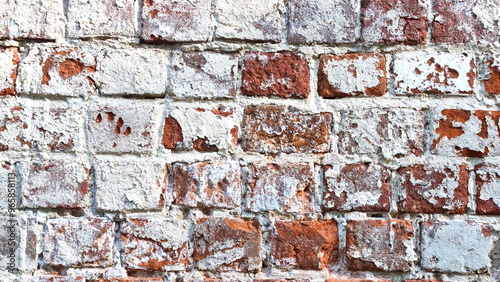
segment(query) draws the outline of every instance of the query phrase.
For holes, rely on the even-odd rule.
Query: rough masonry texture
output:
[[[447,282],[500,282],[500,0],[42,0],[0,0],[0,282]]]

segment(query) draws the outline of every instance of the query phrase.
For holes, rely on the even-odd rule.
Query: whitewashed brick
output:
[[[38,229],[36,219],[32,217],[21,216],[17,214],[12,217],[0,217],[0,271],[8,271],[9,268],[13,268],[17,269],[15,273],[19,274],[19,271],[34,271],[37,267],[38,256],[37,245],[37,235],[41,230]],[[10,251],[12,247],[13,252]]]
[[[136,210],[145,210],[160,209],[165,205],[166,177],[166,166],[163,161],[155,159],[138,159],[134,160],[121,158],[122,159],[104,160],[99,160],[95,167],[96,175],[95,183],[96,191],[96,205],[97,209],[111,211]]]
[[[90,1],[84,0],[69,0],[67,4],[67,16],[68,20],[67,27],[68,36],[77,38],[94,37],[134,36],[136,34],[137,18],[135,14],[135,8],[134,0],[94,0]]]
[[[52,40],[64,37],[64,27],[65,19],[62,0],[9,0],[9,33],[10,37],[18,39],[29,39]]]
[[[14,95],[15,93],[16,80],[18,73],[18,65],[20,60],[20,56],[19,52],[17,48],[12,47],[10,48],[0,48],[0,95]]]
[[[218,98],[233,98],[236,94],[236,82],[238,71],[238,56],[235,54],[229,54],[210,52],[200,52],[180,53],[173,53],[172,72],[170,79],[170,83],[172,86],[172,93],[175,97],[184,98],[205,98],[209,99]]]
[[[282,34],[281,20],[280,15],[283,4],[280,0],[259,1],[233,0],[214,0],[215,2],[216,37],[226,39],[233,39],[255,41],[263,41],[280,42]]]
[[[167,53],[161,50],[145,49],[140,49],[130,49],[108,50],[103,52],[98,59],[98,78],[100,85],[101,94],[106,95],[136,95],[160,97],[165,95],[167,79]]]

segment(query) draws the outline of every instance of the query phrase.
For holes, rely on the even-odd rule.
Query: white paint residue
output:
[[[325,71],[327,74],[328,82],[340,92],[347,93],[363,92],[368,88],[376,87],[380,83],[379,79],[384,77],[384,71],[378,68],[379,58],[374,56],[369,56],[365,59],[360,58],[352,60],[344,59],[339,61],[333,60],[329,60],[325,65]],[[352,71],[356,72],[355,76]]]

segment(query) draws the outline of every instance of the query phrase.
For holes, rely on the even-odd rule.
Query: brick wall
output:
[[[137,0],[0,0],[0,281],[327,281],[331,282],[364,281],[425,282],[500,281],[500,26],[500,0]]]

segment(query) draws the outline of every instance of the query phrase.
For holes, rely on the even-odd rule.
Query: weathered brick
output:
[[[17,48],[13,47],[7,48],[0,48],[0,95],[16,95],[16,80],[18,73],[18,65],[20,61],[20,54]]]
[[[329,44],[336,43],[349,43],[355,41],[355,35],[357,6],[356,1],[346,1],[336,0],[332,1],[326,0],[311,1],[297,0],[292,0],[288,2],[289,11],[288,28],[288,40],[290,44],[325,43]]]
[[[131,37],[136,34],[137,18],[135,14],[134,0],[97,0],[92,1],[80,0],[69,0],[67,3],[67,32],[69,37],[77,38],[100,37],[107,37],[126,36]]]
[[[362,96],[381,96],[385,94],[386,88],[386,75],[385,58],[382,54],[376,53],[356,53],[354,54],[346,54],[341,56],[325,54],[321,55],[318,73],[318,92],[321,97],[326,98],[333,98],[364,95]]]
[[[420,280],[405,280],[402,282],[446,282],[446,281],[431,279],[424,279]]]
[[[163,144],[166,149],[189,150],[193,149],[199,152],[215,152],[229,150],[236,148],[238,139],[239,122],[233,114],[233,109],[221,107],[219,108],[195,108],[191,106],[182,107],[177,105],[169,112],[169,116],[165,119],[163,135]]]
[[[142,8],[142,27],[141,40],[154,43],[183,42],[203,42],[209,39],[213,29],[213,24],[211,16],[211,0],[179,1],[170,0],[162,1],[144,0]]]
[[[400,212],[413,213],[446,213],[455,214],[466,213],[468,198],[468,170],[466,165],[439,165],[417,164],[415,165],[398,169],[396,175],[397,191],[399,192],[397,205]]]
[[[390,157],[413,154],[418,156],[423,154],[424,114],[422,111],[418,110],[398,108],[375,108],[373,109],[366,109],[350,110],[342,112],[339,133],[339,152],[342,154],[354,155],[353,154],[381,154],[385,157]]]
[[[371,220],[352,220],[347,222],[346,235],[346,251],[350,269],[358,271],[411,271],[417,258],[414,250],[413,238],[414,236],[413,229],[411,222],[402,220],[392,219],[387,220],[383,219],[373,219]]]
[[[214,15],[216,22],[215,37],[223,39],[230,39],[254,41],[261,41],[280,42],[282,37],[281,16],[282,4],[279,0],[259,1],[254,1],[250,2],[243,0],[214,0],[215,6]]]
[[[242,137],[242,145],[243,150],[248,152],[271,153],[276,153],[280,152],[289,153],[324,153],[330,151],[331,121],[331,113],[310,113],[290,112],[283,106],[250,106],[245,109],[243,120]]]
[[[64,96],[76,97],[94,93],[95,89],[95,82],[96,58],[87,51],[74,48],[42,48],[34,47],[29,50],[23,59],[19,68],[18,91],[22,93]]]
[[[394,1],[384,0],[361,0],[361,40],[366,42],[375,43],[387,43],[391,44],[395,43],[414,44],[427,43],[427,18],[429,6],[428,1],[408,0],[398,0]]]
[[[112,262],[114,223],[106,219],[98,218],[77,218],[66,217],[47,220],[44,241],[43,259],[45,264],[56,266],[62,266],[66,267],[75,266],[110,266]]]
[[[332,165],[323,165],[323,181],[324,185],[323,202],[323,209],[327,211],[333,210],[344,211],[383,212],[388,212],[390,207],[391,187],[390,182],[391,178],[391,174],[383,165],[367,164],[336,164]]]
[[[47,40],[55,40],[64,36],[64,27],[65,19],[62,0],[46,0],[42,1],[36,0],[13,0],[8,3],[9,10],[8,14],[9,24],[9,34],[11,38],[20,39]]]
[[[195,228],[193,257],[197,269],[201,270],[224,271],[255,272],[259,271],[261,263],[261,259],[260,255],[262,243],[262,237],[260,225],[257,220],[248,220],[236,218],[207,217],[199,219]]]
[[[488,255],[493,246],[493,241],[490,230],[486,227],[477,223],[456,220],[454,221],[445,221],[441,222],[431,221],[421,223],[421,266],[424,270],[440,272],[450,272],[463,273],[484,272],[492,264]]]
[[[283,98],[292,98],[303,99],[308,97],[309,91],[309,68],[306,59],[302,54],[296,53],[289,54],[273,53],[247,53],[243,60],[242,81],[241,90],[242,94],[250,96],[275,96]]]
[[[0,39],[7,39],[9,35],[9,25],[10,21],[9,0],[0,0]]]
[[[167,84],[167,63],[168,53],[164,50],[131,48],[129,49],[105,50],[99,57],[98,72],[97,76],[100,83],[100,91],[102,95],[136,95],[156,97],[161,97],[165,95]]]
[[[432,125],[432,134],[433,140],[432,145],[433,153],[440,155],[449,156],[480,157],[489,156],[500,156],[500,131],[499,127],[500,111],[465,110],[455,109],[446,109],[434,115]]]
[[[485,70],[487,70],[487,74],[489,75],[487,77],[484,81],[484,87],[485,91],[491,94],[500,94],[500,69],[498,63],[500,59],[500,57],[488,56],[486,56],[483,60],[482,64],[485,65]]]
[[[128,277],[124,278],[110,278],[93,280],[93,281],[98,282],[161,282],[164,280],[160,277]]]
[[[70,161],[53,160],[43,163],[32,163],[24,162],[19,165],[19,172],[22,176],[21,186],[22,194],[22,206],[30,208],[84,208],[88,206],[89,198],[89,170],[81,163]]]
[[[318,269],[325,268],[329,265],[337,261],[339,244],[337,224],[336,220],[322,220],[320,221],[276,221],[273,225],[269,240],[271,245],[270,264],[277,267],[305,269]]]
[[[107,102],[99,102],[91,106],[87,122],[88,134],[89,132],[88,142],[90,149],[98,153],[114,152],[121,153],[144,153],[149,152],[155,148],[157,140],[157,133],[160,121],[159,108],[155,103],[148,103],[144,101],[134,100],[111,100]]]
[[[177,52],[173,54],[172,71],[170,75],[170,85],[172,85],[171,91],[174,96],[180,98],[204,98],[208,99],[221,98],[233,98],[236,94],[236,89],[238,70],[238,55],[236,54],[209,52],[192,52],[188,53],[182,52]]]
[[[465,53],[460,54],[437,52],[417,51],[419,52],[405,52],[394,55],[392,71],[394,75],[396,88],[395,89],[396,94],[404,95],[423,94],[421,93],[454,95],[461,94],[470,94],[474,93],[475,81],[476,76],[475,71],[475,65],[473,57]]]
[[[154,220],[136,219],[131,219],[122,223],[120,230],[122,262],[127,270],[145,270],[164,271],[183,270],[187,267],[189,258],[188,241],[188,221],[182,221]]]
[[[474,168],[474,175],[475,185],[477,189],[476,204],[476,214],[487,214],[500,215],[500,166],[496,165],[476,165]]]
[[[173,194],[174,204],[190,207],[215,208],[236,208],[240,206],[241,200],[241,177],[240,168],[237,162],[214,161],[210,163],[205,162],[201,162],[189,164],[181,163],[175,163],[173,166]]]
[[[33,276],[31,282],[85,282],[84,278],[80,276],[69,276],[51,275],[45,275],[41,276]]]
[[[496,0],[487,1],[475,0],[454,1],[452,0],[435,0],[433,7],[434,12],[432,24],[432,41],[438,43],[456,43],[485,44],[498,42],[498,12],[497,8],[500,4],[500,1]]]
[[[28,102],[20,101],[14,105],[2,107],[0,118],[0,151],[37,150],[66,151],[78,151],[82,149],[83,133],[81,126],[83,119],[83,108],[80,102],[75,102],[37,101],[36,106]]]
[[[308,282],[311,280],[305,279],[280,279],[276,278],[278,279],[254,279],[253,282]]]
[[[254,163],[249,166],[247,185],[247,207],[249,211],[255,212],[270,211],[303,213],[315,211],[314,202],[314,177],[310,164],[304,163],[284,163],[280,164],[274,163]]]
[[[157,210],[162,208],[165,204],[166,180],[166,166],[163,161],[156,159],[121,159],[103,160],[99,160],[95,167],[96,208],[100,210],[118,211],[129,210]]]
[[[390,282],[390,280],[385,280],[367,279],[328,279],[324,282]]]
[[[31,272],[37,270],[38,260],[37,242],[39,241],[36,218],[17,215],[13,217],[0,217],[0,272],[12,270],[16,274],[25,271]],[[5,198],[4,201],[6,201],[10,198]]]

